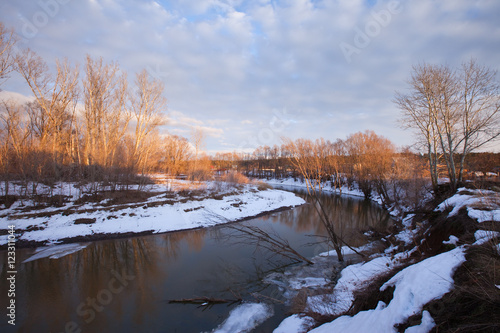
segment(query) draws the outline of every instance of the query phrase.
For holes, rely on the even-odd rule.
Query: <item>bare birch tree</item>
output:
[[[463,180],[464,164],[467,154],[499,138],[500,134],[500,105],[499,84],[495,81],[496,72],[486,67],[478,65],[475,60],[471,60],[455,71],[447,66],[439,66],[426,64],[414,66],[409,83],[409,93],[397,93],[394,101],[403,113],[401,121],[404,127],[416,129],[419,136],[426,146],[433,189],[437,190],[438,169],[437,167],[441,156],[446,165],[451,188],[455,191],[459,182]]]
[[[460,125],[462,130],[461,146],[458,180],[459,182],[463,180],[464,163],[467,155],[476,150],[499,138],[500,134],[500,91],[498,82],[496,80],[497,72],[478,64],[473,59],[468,62],[463,64],[459,78],[461,85],[461,90],[460,95],[462,116]]]

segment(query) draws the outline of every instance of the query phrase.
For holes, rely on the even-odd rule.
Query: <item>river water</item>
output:
[[[220,325],[237,304],[217,304],[210,307],[191,304],[169,303],[169,300],[209,297],[220,299],[242,299],[247,302],[262,300],[272,304],[274,315],[254,331],[259,332],[271,332],[287,316],[288,306],[273,300],[280,300],[280,291],[262,282],[263,277],[290,264],[289,260],[260,249],[253,244],[234,236],[239,232],[225,226],[132,238],[92,242],[84,249],[58,259],[45,258],[25,263],[20,263],[34,253],[34,249],[18,249],[16,255],[17,266],[16,285],[16,326],[7,324],[8,317],[1,318],[0,332],[209,332]],[[257,225],[282,237],[304,256],[310,258],[326,250],[326,245],[318,243],[325,233],[311,203],[292,209],[249,220],[242,223]],[[391,222],[390,216],[379,207],[360,198],[324,195],[321,200],[335,222],[337,230],[353,246],[362,245],[366,240],[360,231],[368,228],[385,229]],[[7,306],[6,260],[7,254],[3,252],[0,257],[2,310]],[[307,199],[306,194],[301,190],[287,188]]]

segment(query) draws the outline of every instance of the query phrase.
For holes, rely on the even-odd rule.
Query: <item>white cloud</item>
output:
[[[456,65],[474,55],[480,62],[499,70],[498,60],[500,32],[497,22],[500,12],[500,2],[489,0],[471,2],[464,0],[451,1],[413,0],[399,2],[400,11],[391,14],[389,20],[348,63],[339,46],[342,42],[354,45],[358,29],[362,31],[374,21],[373,13],[386,13],[392,0],[369,2],[362,0],[314,1],[310,0],[246,1],[217,0],[139,1],[97,1],[72,1],[58,7],[56,15],[48,16],[46,24],[35,27],[37,32],[23,40],[23,45],[30,47],[52,63],[55,57],[68,57],[70,61],[82,64],[86,53],[116,61],[133,77],[133,73],[145,68],[154,76],[164,81],[172,121],[168,130],[188,136],[191,126],[203,127],[209,135],[207,148],[211,150],[232,146],[236,148],[250,142],[259,143],[258,137],[270,122],[274,108],[292,110],[296,122],[287,124],[286,134],[290,136],[323,137],[333,139],[370,128],[398,143],[411,144],[411,135],[397,128],[394,120],[399,114],[391,101],[395,90],[403,89],[413,64],[424,61]],[[36,13],[45,13],[37,1],[4,0],[0,6],[0,20],[20,32],[25,31]],[[3,85],[2,89],[29,94],[27,87],[16,77]],[[279,135],[275,134],[271,143],[279,143]],[[360,114],[365,116],[361,119],[355,119]]]

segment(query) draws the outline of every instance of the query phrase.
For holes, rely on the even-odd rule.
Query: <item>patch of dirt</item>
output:
[[[74,222],[75,225],[80,224],[92,224],[96,222],[96,218],[78,218],[80,219],[76,219]]]
[[[3,205],[7,209],[11,207],[13,203],[14,203],[20,198],[17,196],[12,195],[9,195],[5,196],[1,196],[0,199],[0,206]]]

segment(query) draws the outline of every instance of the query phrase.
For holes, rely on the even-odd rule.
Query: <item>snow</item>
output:
[[[420,325],[409,327],[405,330],[405,333],[428,333],[435,325],[435,323],[432,317],[428,311],[424,310],[422,313],[422,320]]]
[[[62,239],[97,234],[120,233],[136,233],[149,231],[157,233],[211,226],[217,224],[235,221],[277,209],[296,206],[306,203],[303,199],[290,192],[279,190],[273,190],[257,191],[255,185],[246,185],[240,193],[226,196],[221,201],[211,197],[200,201],[179,202],[172,204],[165,204],[154,207],[147,207],[145,202],[143,207],[125,208],[115,212],[106,211],[102,209],[86,211],[89,207],[80,207],[76,213],[67,215],[57,214],[50,217],[13,218],[13,213],[8,217],[0,217],[6,223],[1,223],[0,229],[7,229],[8,225],[14,224],[18,240],[56,243]],[[75,224],[76,219],[95,219],[95,222],[88,224]],[[8,240],[7,235],[1,235],[0,240],[0,245],[6,244]],[[147,202],[152,202],[164,198],[162,194],[157,197],[150,198]]]
[[[472,245],[480,245],[484,244],[493,239],[496,238],[500,237],[500,232],[485,230],[477,230],[474,235],[476,240],[476,242]]]
[[[87,247],[88,243],[83,244],[75,243],[76,244],[71,244],[57,245],[37,248],[34,255],[23,261],[25,263],[47,257],[51,259],[58,259],[62,257],[73,253],[81,250]]]
[[[269,318],[274,315],[274,310],[270,305],[262,303],[246,303],[238,306],[231,311],[227,319],[215,329],[211,332],[218,333],[249,332]]]
[[[376,258],[364,263],[360,263],[348,266],[342,270],[341,275],[331,294],[323,295],[309,296],[307,302],[307,310],[326,315],[338,315],[343,313],[349,309],[354,301],[354,291],[368,284],[373,278],[390,270],[395,267],[394,262],[387,256]]]
[[[479,222],[492,221],[500,221],[500,195],[496,192],[488,190],[479,190],[460,188],[456,194],[442,202],[435,210],[444,211],[449,208],[452,209],[448,216],[456,216],[460,210],[465,207],[470,217],[475,219]]]
[[[278,327],[272,333],[303,333],[308,331],[315,323],[314,319],[310,317],[306,316],[301,316],[297,314],[288,317],[282,321]]]
[[[403,226],[405,226],[407,228],[411,227],[413,220],[413,219],[415,216],[415,214],[408,214],[402,221]]]
[[[459,238],[455,237],[457,236],[451,235],[450,236],[448,241],[443,241],[443,244],[451,245],[455,245],[456,246],[459,241]]]
[[[500,221],[500,209],[491,210],[489,211],[474,209],[470,207],[468,207],[468,215],[472,218],[476,219],[478,222],[493,221]]]
[[[424,260],[407,267],[392,277],[381,287],[381,291],[394,286],[393,299],[387,304],[380,302],[375,309],[360,312],[352,316],[341,315],[347,312],[354,302],[354,292],[361,290],[375,278],[398,266],[400,262],[409,258],[412,253],[418,250],[417,246],[408,251],[398,253],[398,247],[394,245],[385,250],[385,254],[365,263],[353,264],[342,270],[340,278],[330,294],[309,296],[305,312],[309,311],[324,315],[342,316],[311,331],[318,332],[397,332],[394,326],[406,322],[412,315],[422,315],[421,323],[406,329],[406,333],[425,333],[431,331],[436,324],[428,311],[421,311],[425,304],[440,298],[454,287],[453,273],[465,260],[465,251],[470,245],[459,246],[460,242],[458,237],[450,235],[449,239],[442,243],[456,245],[455,249]],[[467,209],[468,215],[479,222],[490,221],[500,221],[500,196],[497,192],[485,190],[472,190],[461,188],[456,194],[446,200],[435,209],[439,211],[450,211],[449,216],[454,216],[463,208]],[[424,224],[417,224],[413,227],[414,214],[410,214],[402,220],[403,230],[394,236],[408,245],[414,243],[415,236]],[[500,237],[500,231],[477,230],[475,234],[475,245],[480,245]],[[286,318],[281,324],[290,332],[301,331],[300,316]],[[319,254],[321,256],[336,256],[335,250]],[[500,245],[495,241],[491,243],[500,255]],[[344,254],[353,254],[352,250],[345,247],[342,250]],[[495,286],[500,289],[500,285]]]
[[[344,256],[349,255],[353,255],[357,253],[353,250],[355,250],[358,252],[362,252],[370,249],[375,245],[371,244],[369,244],[359,247],[353,247],[353,248],[346,246],[341,247],[341,252]],[[333,249],[332,250],[325,252],[319,254],[319,256],[325,257],[328,256],[337,256],[337,252]]]
[[[340,194],[360,197],[364,197],[363,192],[357,189],[350,189],[344,185],[339,189],[332,186],[331,187],[331,183],[325,183],[322,189],[324,192],[328,192]],[[271,185],[281,185],[298,187],[303,188],[307,188],[306,183],[298,179],[296,181],[292,178],[287,178],[283,179],[263,179],[261,180]]]
[[[375,309],[360,312],[353,316],[342,316],[311,331],[315,333],[340,332],[397,332],[394,325],[405,322],[410,316],[421,313],[423,306],[432,300],[439,299],[454,287],[453,273],[465,260],[465,247],[459,247],[453,250],[431,257],[404,269],[394,276],[381,287],[381,292],[389,287],[395,286],[393,298],[388,305],[380,301]],[[424,326],[430,326],[430,319],[423,315],[424,322],[417,332],[424,331]]]
[[[324,286],[330,282],[329,280],[325,278],[309,277],[305,277],[305,278],[293,280],[290,281],[290,287],[293,289],[298,290],[302,288],[320,287]]]
[[[396,233],[395,238],[399,241],[404,242],[406,246],[407,245],[414,243],[415,236],[416,236],[419,231],[419,228],[411,229],[408,226],[401,231],[397,234]]]

